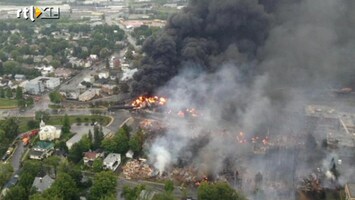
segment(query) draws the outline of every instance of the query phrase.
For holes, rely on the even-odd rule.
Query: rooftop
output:
[[[54,144],[50,142],[44,141],[40,141],[33,147],[36,148],[45,149],[49,149],[54,147]]]
[[[37,191],[42,192],[47,189],[53,184],[54,180],[55,179],[53,179],[47,175],[43,176],[45,177],[36,177],[34,181],[32,186],[37,188]]]
[[[99,153],[93,152],[85,152],[84,155],[85,158],[92,160],[97,158],[97,154]]]
[[[121,155],[116,153],[111,153],[104,159],[104,163],[112,163],[117,161],[117,159],[119,160],[121,159]]]

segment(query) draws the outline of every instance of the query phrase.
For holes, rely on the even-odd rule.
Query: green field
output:
[[[77,123],[77,118],[80,118],[82,123],[83,124],[87,123],[91,124],[93,122],[91,121],[96,121],[105,126],[111,121],[110,117],[105,116],[93,115],[89,115],[85,116],[81,115],[79,116],[69,116],[69,120],[71,124]],[[19,126],[19,130],[21,133],[24,132],[28,131],[29,129],[27,125],[28,121],[33,120],[35,119],[31,117],[22,117],[18,118]],[[64,116],[50,116],[50,117],[47,123],[45,124],[54,125],[62,125],[63,123]]]
[[[0,98],[0,109],[5,109],[16,108],[17,106],[17,100],[8,99]]]

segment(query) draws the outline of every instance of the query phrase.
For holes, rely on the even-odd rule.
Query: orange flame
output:
[[[187,109],[179,111],[177,114],[179,117],[183,118],[187,115],[193,117],[198,117],[199,115],[196,109],[194,108],[187,108]]]
[[[155,97],[149,97],[141,96],[134,100],[131,105],[137,109],[140,109],[153,106],[157,106],[158,105],[163,106],[167,103],[167,99],[163,97],[153,96]]]

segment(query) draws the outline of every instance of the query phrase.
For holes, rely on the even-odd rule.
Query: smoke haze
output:
[[[150,159],[161,172],[183,161],[189,162],[205,173],[217,174],[222,170],[224,161],[229,158],[233,160],[232,165],[238,168],[240,158],[246,156],[248,149],[235,140],[242,130],[248,139],[256,135],[275,137],[298,138],[304,135],[305,124],[300,120],[292,120],[288,113],[294,113],[298,118],[302,114],[304,107],[309,101],[309,97],[323,90],[348,86],[353,82],[355,58],[352,54],[355,44],[355,13],[355,3],[351,0],[336,1],[332,0],[290,0],[286,1],[248,0],[192,0],[187,8],[182,12],[172,16],[163,32],[159,36],[150,38],[146,42],[143,49],[146,54],[142,68],[134,77],[135,81],[132,85],[133,94],[154,93],[169,97],[167,111],[176,111],[194,107],[199,111],[199,117],[188,120],[184,120],[166,115],[168,129],[165,135],[156,139],[150,150]],[[268,179],[281,179],[286,182],[303,173],[312,170],[308,163],[297,163],[300,172],[296,172],[296,158],[309,156],[298,154],[294,148],[300,144],[290,144],[284,152],[260,158],[251,158],[244,162],[251,179],[259,170]],[[282,199],[271,187],[264,194],[270,199]],[[202,145],[197,145],[194,141],[200,137],[207,138]],[[295,186],[294,182],[285,184]]]

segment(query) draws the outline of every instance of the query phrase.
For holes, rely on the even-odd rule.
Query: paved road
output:
[[[118,180],[117,191],[117,198],[115,199],[120,199],[124,200],[121,196],[122,191],[124,186],[134,187],[140,184],[141,184],[145,185],[147,189],[149,189],[158,193],[166,191],[164,189],[164,184],[160,183],[153,182],[149,181],[141,180],[128,180],[123,178],[119,178]],[[175,190],[173,191],[173,195],[176,197],[183,197],[183,192],[180,188],[175,186]],[[196,190],[191,190],[188,192],[188,196],[191,196],[195,198],[196,200],[197,196]]]
[[[78,85],[82,82],[84,78],[94,73],[95,71],[96,70],[86,69],[82,69],[77,75],[72,78],[61,84],[60,89],[60,91],[72,91],[77,89]]]
[[[119,128],[122,123],[128,118],[131,116],[130,112],[126,110],[119,110],[117,111],[112,112],[108,113],[114,118],[114,121],[106,128],[109,128],[111,131],[116,132]]]
[[[20,169],[21,159],[23,154],[26,150],[26,149],[23,144],[22,141],[18,141],[17,143],[17,147],[15,151],[12,156],[11,163],[12,166],[15,172],[19,170]]]
[[[135,38],[132,37],[129,31],[129,30],[126,29],[123,24],[119,23],[118,18],[117,20],[117,16],[113,15],[109,15],[111,16],[106,16],[105,19],[107,24],[110,25],[118,25],[120,29],[122,29],[125,33],[127,37],[127,41],[134,47],[134,49],[138,50],[142,47],[137,45],[136,46],[136,42]]]

